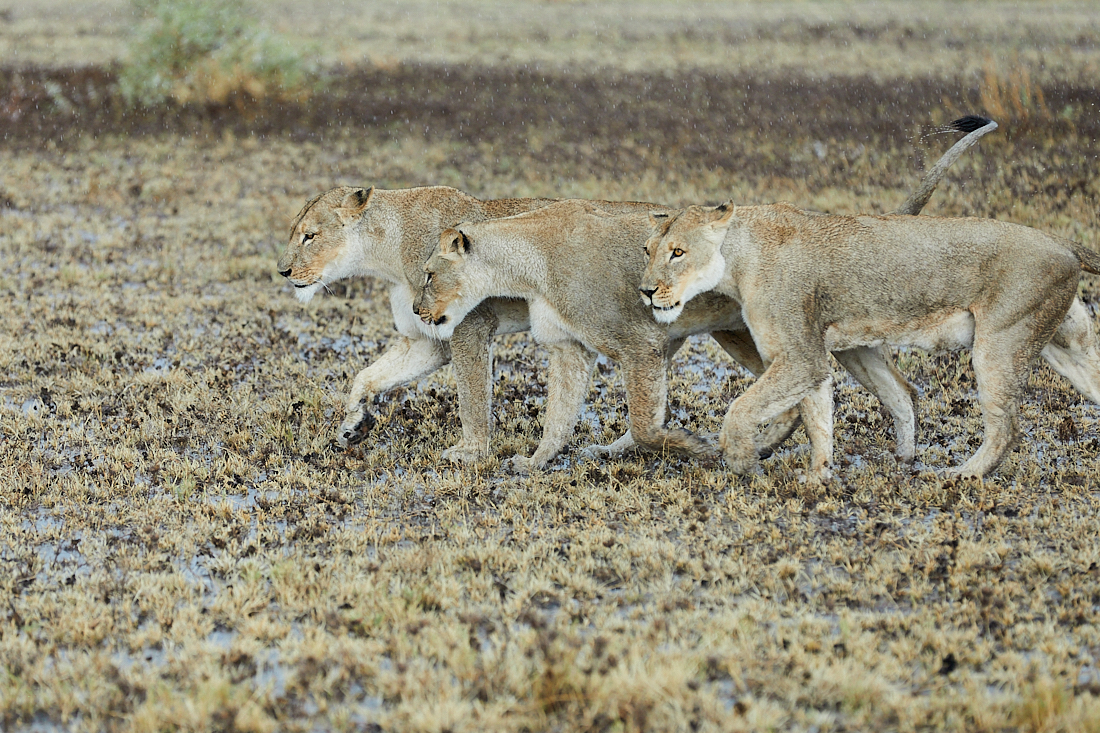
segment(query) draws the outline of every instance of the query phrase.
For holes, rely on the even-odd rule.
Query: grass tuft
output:
[[[121,93],[130,103],[153,107],[171,101],[181,105],[232,106],[243,112],[266,98],[301,101],[308,97],[315,83],[315,77],[300,49],[259,25],[245,0],[134,0],[135,11],[144,19],[135,28],[119,81]]]

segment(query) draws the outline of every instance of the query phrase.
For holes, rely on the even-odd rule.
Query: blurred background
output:
[[[938,155],[946,140],[918,141],[921,132],[965,112],[997,118],[1003,132],[981,144],[990,154],[963,163],[960,174],[994,160],[1004,175],[988,169],[980,214],[997,215],[1019,206],[1034,191],[1069,199],[1090,185],[1074,162],[1066,160],[1062,187],[1044,174],[1059,151],[1082,160],[1095,156],[1100,11],[1092,3],[914,2],[391,2],[204,2],[197,0],[69,3],[33,0],[0,6],[0,125],[6,140],[52,144],[124,133],[148,138],[275,137],[281,144],[316,143],[342,152],[322,169],[304,164],[301,150],[287,156],[281,172],[294,171],[291,202],[340,181],[395,186],[444,183],[484,196],[523,195],[642,198],[681,203],[731,195],[756,202],[787,197],[825,210],[892,208],[929,156]],[[975,213],[975,203],[947,195],[951,213]],[[1045,162],[1030,165],[1021,153],[1046,145]]]

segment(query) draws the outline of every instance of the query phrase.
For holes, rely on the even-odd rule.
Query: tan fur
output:
[[[473,460],[487,453],[490,428],[491,369],[490,346],[492,334],[526,329],[529,321],[525,301],[492,300],[475,309],[454,331],[450,341],[440,340],[438,332],[411,317],[412,291],[422,286],[422,264],[444,228],[462,220],[477,221],[512,215],[546,205],[547,199],[507,199],[483,202],[450,187],[428,187],[393,191],[342,187],[314,196],[299,213],[291,229],[288,247],[279,261],[279,269],[298,289],[298,296],[304,303],[325,285],[345,277],[369,274],[387,281],[397,335],[380,358],[357,375],[347,401],[346,416],[338,432],[338,441],[346,447],[362,440],[373,422],[365,406],[378,394],[428,374],[451,360],[455,370],[463,432],[462,440],[443,455],[451,460]],[[914,417],[908,386],[884,351],[863,358],[859,349],[838,358],[894,412],[899,435],[899,456],[911,459]],[[945,154],[905,205],[918,212],[949,165],[996,124],[970,133]],[[755,374],[764,368],[752,342],[744,332],[711,332],[727,351]],[[764,449],[784,439],[795,427],[798,415],[792,411],[775,421],[761,441]],[[652,204],[602,202],[604,209],[618,212],[651,210]],[[561,347],[550,355],[566,364],[578,364],[584,355]],[[619,450],[634,444],[629,433],[609,448]],[[668,362],[682,340],[670,343]],[[703,323],[693,333],[707,330]],[[608,452],[598,446],[592,452]]]
[[[547,205],[547,199],[511,199],[480,201],[448,186],[396,190],[338,187],[310,199],[291,226],[288,247],[279,260],[278,268],[296,288],[303,303],[326,285],[350,276],[371,275],[388,282],[392,313],[398,333],[381,357],[356,376],[346,402],[346,416],[338,432],[338,441],[346,447],[364,440],[373,422],[367,408],[373,398],[397,386],[421,378],[451,361],[455,370],[463,435],[461,442],[444,452],[444,459],[467,461],[484,457],[488,451],[491,421],[491,337],[496,333],[518,332],[530,328],[527,304],[522,300],[489,299],[445,334],[419,320],[412,311],[413,291],[423,286],[423,263],[438,242],[441,230],[462,220],[475,221],[508,216]],[[557,346],[551,353],[551,371],[562,374],[592,358],[588,351],[577,343]],[[599,202],[604,209],[615,211],[649,211],[659,206],[640,202]],[[737,356],[759,365],[759,357],[751,347],[741,349]],[[791,428],[785,426],[776,437],[785,437]],[[586,380],[578,388],[588,389]]]
[[[718,207],[692,207],[652,222],[655,231],[647,243],[648,263],[639,290],[657,318],[673,322],[697,292],[718,292],[742,302],[745,320],[768,367],[764,375],[729,408],[719,440],[730,467],[738,473],[753,469],[756,459],[752,438],[755,426],[808,397],[822,406],[830,397],[827,350],[900,344],[930,349],[972,348],[986,430],[983,445],[956,473],[981,477],[997,467],[1017,439],[1017,401],[1031,361],[1041,353],[1088,398],[1100,402],[1100,366],[1092,325],[1075,295],[1081,262],[1093,269],[1100,258],[1080,247],[1026,227],[990,220],[900,216],[832,216],[807,214],[787,204],[740,207],[728,203]],[[824,421],[809,433],[815,442],[815,467],[826,467],[831,459],[831,426]]]
[[[641,249],[627,231],[593,225],[594,217],[606,216],[608,206],[589,202],[565,202],[554,208],[501,221],[499,227],[487,226],[483,230],[501,242],[499,270],[467,271],[465,253],[469,243],[466,225],[441,236],[440,248],[425,267],[430,278],[414,308],[426,323],[447,325],[488,294],[514,295],[538,306],[534,336],[542,342],[556,344],[550,355],[567,343],[581,343],[614,356],[613,349],[625,353],[628,388],[634,383],[631,426],[638,425],[637,415],[642,413],[642,443],[652,447],[672,447],[694,452],[700,448],[694,437],[663,430],[667,374],[656,371],[649,353],[655,334],[646,327],[638,327],[633,286],[640,279],[642,259],[635,265],[629,256]],[[894,416],[899,460],[911,461],[915,452],[915,418],[911,387],[890,360],[887,348],[856,347],[833,354],[864,387],[875,393]],[[666,368],[688,334],[709,332],[733,358],[757,375],[765,368],[734,303],[713,293],[700,296],[662,341]],[[586,389],[592,354],[587,361],[576,358],[573,371],[551,365],[544,435],[532,458],[512,458],[514,468],[540,467],[560,451],[572,430]],[[998,126],[991,124],[967,134],[947,151],[902,206],[903,213],[918,214],[950,165],[980,138]],[[497,279],[503,273],[522,273],[527,264],[506,249],[515,236],[537,250],[534,259],[542,262],[542,273],[553,277],[512,291],[516,284]],[[764,453],[790,435],[797,423],[798,411],[790,410],[775,419],[756,445]],[[808,430],[831,435],[831,411],[807,400],[800,408]],[[609,446],[594,446],[586,451],[590,456],[614,454],[635,445],[632,432]],[[578,304],[600,314],[597,323],[584,320],[563,324],[562,315]],[[621,292],[626,299],[603,310],[594,307]],[[616,256],[617,266],[607,267],[608,248],[623,247]],[[472,275],[481,291],[462,287],[463,279]],[[460,302],[459,314],[446,315],[447,307]],[[828,469],[816,461],[816,475],[823,476]],[[596,236],[586,240],[589,224]]]

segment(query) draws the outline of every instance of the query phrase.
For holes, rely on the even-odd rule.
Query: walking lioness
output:
[[[738,474],[754,468],[757,458],[752,439],[755,427],[809,396],[831,405],[827,351],[886,344],[938,350],[971,347],[986,435],[980,449],[954,474],[981,477],[996,468],[1017,440],[1017,402],[1031,362],[1040,353],[1086,397],[1100,403],[1100,360],[1090,318],[1076,297],[1080,268],[1100,274],[1100,256],[1086,248],[1026,227],[993,220],[898,216],[835,216],[807,214],[788,204],[742,207],[727,203],[717,207],[696,207],[651,217],[655,231],[647,243],[648,264],[640,286],[643,300],[658,321],[673,324],[695,296],[714,291],[736,299],[767,368],[766,373],[731,405],[718,440],[729,465]],[[832,418],[809,431],[819,470],[825,473],[831,452]],[[1048,344],[1057,330],[1062,339]]]

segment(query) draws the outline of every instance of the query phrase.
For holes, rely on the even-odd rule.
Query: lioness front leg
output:
[[[711,335],[727,354],[756,377],[761,376],[765,370],[765,365],[748,330],[711,332]],[[801,422],[801,416],[796,408],[792,408],[769,423],[755,440],[758,456],[764,458],[772,454],[777,447],[788,439]]]
[[[346,403],[344,420],[338,429],[337,440],[340,445],[346,448],[357,444],[365,438],[375,421],[367,409],[367,404],[377,395],[431,373],[447,363],[450,358],[449,348],[443,343],[426,338],[411,339],[399,334],[391,340],[382,356],[372,364],[358,373],[354,381]]]
[[[625,434],[611,444],[605,445],[592,445],[584,449],[582,453],[589,460],[600,458],[601,459],[614,458],[638,446],[629,430]],[[685,338],[678,338],[669,340],[666,346],[665,358],[666,366],[666,380],[671,373],[673,357],[682,347],[686,340]],[[666,401],[666,406],[664,422],[667,423],[671,418],[671,412]]]
[[[526,473],[534,469],[541,469],[560,452],[572,434],[589,387],[590,379],[597,355],[578,342],[562,342],[548,345],[549,359],[547,394],[543,433],[540,443],[530,458],[516,456],[504,462],[503,467],[517,473]]]
[[[714,450],[708,442],[686,430],[678,429],[669,429],[664,426],[667,400],[667,379],[664,355],[658,348],[642,349],[623,360],[623,366],[629,414],[630,432],[639,447],[649,450],[661,451],[666,450],[696,456],[711,454]]]
[[[827,478],[831,460],[832,429],[831,378],[828,364],[823,351],[819,358],[804,358],[794,361],[785,355],[777,359],[754,384],[733,402],[725,417],[719,439],[719,444],[729,468],[735,473],[744,474],[758,470],[758,458],[753,438],[757,426],[789,410],[801,402],[812,450],[811,471],[818,478]]]
[[[471,462],[479,460],[488,454],[492,422],[491,409],[492,371],[491,342],[499,321],[489,305],[484,303],[468,314],[454,330],[450,343],[452,365],[456,381],[462,437],[458,443],[442,452],[441,458],[454,462]]]

